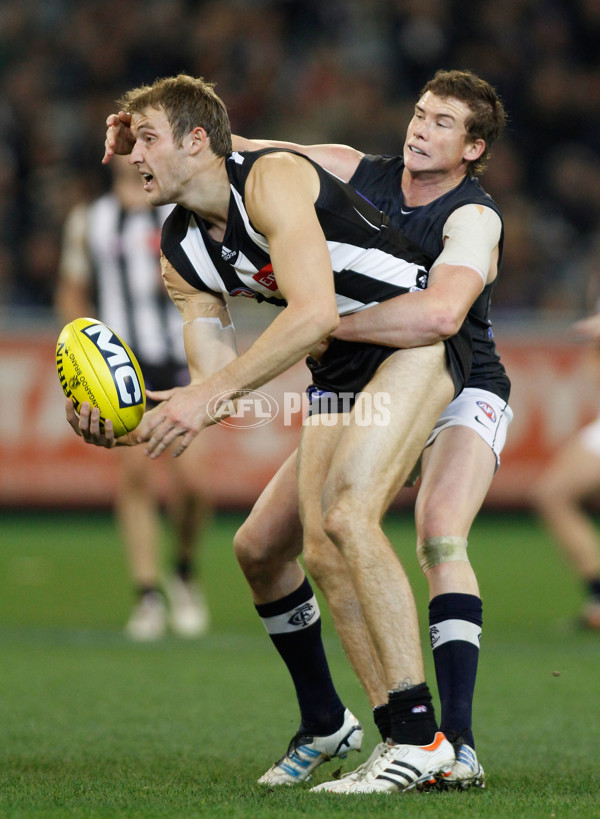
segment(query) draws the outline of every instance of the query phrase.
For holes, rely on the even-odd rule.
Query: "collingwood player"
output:
[[[98,317],[128,341],[140,361],[147,389],[163,389],[190,382],[179,316],[164,287],[160,273],[160,232],[171,207],[153,208],[148,205],[137,174],[122,157],[114,163],[111,190],[90,203],[75,206],[65,224],[56,303],[57,311],[65,322],[86,315]],[[116,511],[129,563],[136,601],[124,631],[132,641],[149,641],[161,638],[168,627],[183,637],[201,637],[208,628],[209,612],[196,573],[196,554],[209,509],[204,482],[201,443],[192,459],[165,463],[159,471],[138,450],[123,450],[115,495]],[[173,569],[163,581],[161,577],[160,554],[161,523],[160,514],[162,482],[167,491],[167,509],[174,542]]]

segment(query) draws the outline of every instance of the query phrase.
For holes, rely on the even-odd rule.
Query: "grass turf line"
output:
[[[597,817],[600,792],[596,761],[600,706],[594,694],[600,671],[600,635],[577,631],[571,619],[581,601],[577,584],[537,523],[526,517],[483,517],[474,525],[469,550],[480,580],[485,616],[474,723],[478,753],[489,777],[486,792],[340,798],[329,794],[310,794],[307,788],[263,790],[254,781],[284,749],[299,720],[292,685],[252,608],[249,594],[232,554],[231,541],[240,517],[218,517],[211,527],[202,558],[213,619],[212,633],[199,643],[170,638],[153,645],[130,645],[121,634],[131,600],[124,560],[110,515],[4,514],[0,523],[0,735],[0,817],[158,817],[435,816],[450,810],[453,816],[526,817]],[[365,722],[365,750],[346,759],[344,771],[364,760],[377,740],[366,698],[347,664],[325,612],[324,633],[334,679],[345,703]],[[389,519],[387,529],[412,578],[426,639],[426,587],[415,565],[413,524],[408,516]],[[316,771],[314,783],[327,779],[340,763],[334,762]],[[424,642],[428,679],[434,681],[430,652]]]

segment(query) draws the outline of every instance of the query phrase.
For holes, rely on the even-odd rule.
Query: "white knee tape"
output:
[[[437,536],[425,540],[419,543],[417,547],[417,555],[422,571],[425,572],[434,566],[444,563],[456,561],[469,562],[467,551],[467,540],[463,538],[452,536]]]

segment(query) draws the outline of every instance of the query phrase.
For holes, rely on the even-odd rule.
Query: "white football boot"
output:
[[[128,622],[125,627],[125,633],[132,640],[139,642],[149,642],[160,639],[165,636],[167,621],[167,613],[164,600],[160,592],[152,592],[143,595],[136,605]]]
[[[344,715],[344,722],[339,730],[329,736],[309,736],[298,733],[292,739],[285,755],[257,780],[259,784],[268,785],[293,785],[310,779],[312,772],[321,764],[335,757],[344,759],[349,751],[360,751],[363,737],[363,729],[356,717],[346,708]]]
[[[436,777],[447,777],[455,760],[454,749],[442,733],[438,732],[431,744],[424,746],[382,743],[376,750],[381,749],[378,754],[373,754],[357,777],[350,775],[342,779],[326,783],[310,790],[315,790],[346,794],[361,793],[396,793],[410,790],[416,787],[436,784]]]
[[[204,636],[209,631],[209,613],[205,598],[202,592],[195,583],[185,582],[180,577],[173,577],[165,582],[165,590],[169,604],[169,624],[173,633],[185,638],[198,638]]]
[[[484,771],[477,758],[475,751],[468,744],[462,744],[456,750],[456,760],[452,767],[450,775],[438,778],[439,784],[445,789],[456,789],[465,790],[472,787],[485,788],[485,778]]]
[[[336,780],[325,782],[311,788],[311,791],[334,791],[347,788],[350,783],[358,780],[367,772],[375,761],[388,746],[387,743],[382,742],[377,744],[368,759],[352,771],[343,774]]]

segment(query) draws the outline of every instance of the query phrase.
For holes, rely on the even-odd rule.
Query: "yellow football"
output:
[[[145,388],[141,370],[133,352],[121,338],[103,323],[93,318],[78,318],[66,325],[60,333],[56,349],[56,364],[61,386],[66,396],[72,400],[77,413],[85,400],[100,410],[102,428],[106,419],[112,420],[116,438],[138,427],[145,410]]]

